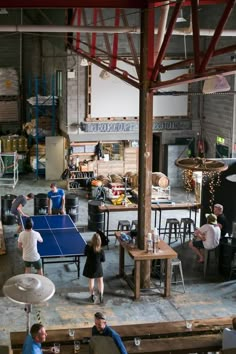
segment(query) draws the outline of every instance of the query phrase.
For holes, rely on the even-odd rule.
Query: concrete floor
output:
[[[132,292],[124,280],[117,277],[118,269],[118,249],[112,236],[108,251],[105,247],[106,259],[104,267],[105,292],[103,305],[88,303],[88,294],[87,279],[82,276],[78,279],[75,265],[71,264],[46,265],[45,275],[53,281],[56,287],[56,294],[46,303],[32,307],[31,323],[37,322],[39,315],[43,324],[49,329],[68,327],[91,327],[93,323],[93,314],[97,311],[102,311],[106,314],[109,324],[122,324],[175,321],[186,319],[193,319],[228,316],[235,314],[236,284],[235,280],[227,281],[220,276],[211,262],[207,278],[203,280],[203,265],[196,262],[196,258],[186,244],[183,248],[177,243],[172,244],[182,261],[186,290],[183,294],[181,284],[173,285],[170,299],[165,299],[158,294],[149,296],[144,294],[139,301],[133,301]],[[24,305],[17,304],[4,297],[1,290],[0,295],[0,311],[1,315],[0,328],[0,344],[9,344],[9,331],[23,331],[26,327],[26,315],[24,311]],[[1,289],[6,280],[15,275],[23,273],[23,265],[20,251],[17,248],[17,240],[13,237],[16,227],[4,225],[4,230],[8,254],[0,256],[0,281]],[[34,176],[27,176],[20,179],[15,189],[0,187],[1,195],[9,194],[47,193],[49,189],[49,182],[42,179],[36,180]],[[87,192],[79,189],[80,202],[78,227],[86,232],[82,233],[86,240],[90,239],[93,233],[86,230],[88,217],[87,204]],[[129,212],[124,215],[121,213],[111,214],[111,228],[115,229],[119,218],[137,219],[136,212]],[[172,190],[171,195],[173,201],[186,201],[185,193],[180,190]],[[163,213],[163,223],[166,217],[175,217],[179,218],[188,216],[185,211],[180,211],[171,216],[169,212]],[[25,206],[25,211],[33,216],[33,200]],[[57,182],[61,187],[65,187],[64,181]],[[84,257],[81,261],[81,269],[83,269]],[[152,281],[159,283],[157,278]]]

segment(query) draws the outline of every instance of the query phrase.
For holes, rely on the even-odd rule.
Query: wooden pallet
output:
[[[0,220],[0,255],[2,255],[6,254],[6,249],[4,237],[2,223]]]

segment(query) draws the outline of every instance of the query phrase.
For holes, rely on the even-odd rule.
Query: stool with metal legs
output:
[[[131,227],[130,222],[129,220],[119,220],[118,223],[117,230],[124,231],[130,231]],[[115,240],[115,244],[116,246],[117,239]]]
[[[172,283],[178,284],[176,283],[182,283],[183,289],[185,294],[185,287],[183,273],[182,267],[182,263],[180,259],[176,258],[171,260],[171,265]],[[176,270],[177,266],[180,274],[181,280],[177,280],[177,272]],[[175,280],[172,279],[175,278]]]
[[[208,250],[209,249],[204,249],[204,278],[206,277],[207,269],[208,263],[209,265],[210,258],[210,254],[214,253],[215,259],[216,269],[218,269],[219,252],[219,246],[216,247],[216,248]]]
[[[181,218],[180,223],[180,231],[183,237],[183,244],[185,243],[185,239],[188,234],[189,240],[191,240],[191,234],[194,232],[195,228],[195,223],[193,219],[189,218]]]
[[[167,220],[166,218],[166,223],[164,233],[164,239],[167,234],[168,234],[168,243],[169,245],[172,243],[177,241],[177,240],[179,236],[182,244],[182,238],[180,232],[180,223],[178,219],[174,218],[168,218]],[[176,240],[171,242],[171,240],[173,231],[174,231],[175,239]]]
[[[134,226],[134,230],[137,230],[138,226],[138,220],[132,220],[131,225],[130,231],[131,230],[133,229]]]
[[[171,284],[176,284],[180,283],[182,284],[184,293],[185,293],[185,289],[184,278],[183,274],[182,263],[180,259],[178,258],[176,258],[171,260]],[[162,280],[164,277],[165,270],[164,263],[165,262],[161,261],[160,260],[159,267],[155,270],[160,272],[160,285],[162,282]],[[177,276],[179,272],[180,278],[180,280],[177,280]]]

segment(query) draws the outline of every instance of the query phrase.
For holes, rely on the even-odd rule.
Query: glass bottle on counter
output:
[[[152,233],[148,233],[147,235],[147,239],[146,243],[147,241],[146,247],[147,253],[153,253],[153,246]]]
[[[157,228],[155,226],[153,233],[153,251],[154,253],[158,253],[159,247],[160,238],[158,232]]]

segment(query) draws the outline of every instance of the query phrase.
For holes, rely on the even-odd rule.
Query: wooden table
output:
[[[201,205],[197,203],[173,203],[171,204],[161,203],[159,204],[152,204],[151,206],[151,210],[154,211],[155,215],[154,223],[154,227],[157,227],[157,212],[159,212],[159,221],[158,225],[159,235],[161,232],[161,225],[162,211],[188,210],[189,210],[189,216],[191,219],[191,212],[194,211],[195,213],[195,223],[196,225],[196,220],[197,210],[201,208]],[[105,217],[105,227],[104,231],[109,238],[109,233],[110,213],[113,212],[121,212],[134,211],[138,211],[138,204],[133,203],[133,204],[128,205],[126,206],[122,205],[118,205],[106,204],[99,206],[98,207],[99,212],[104,213]]]
[[[133,204],[135,203],[126,206],[122,205],[120,205],[105,204],[97,207],[99,211],[104,213],[105,219],[105,231],[108,238],[109,236],[109,232],[110,214],[112,212],[121,212],[134,211],[138,211],[138,204]]]
[[[189,216],[191,219],[191,212],[194,211],[195,213],[195,219],[194,217],[195,224],[196,226],[196,217],[198,209],[202,208],[201,207],[201,204],[197,203],[177,203],[167,204],[163,203],[165,204],[152,204],[151,209],[155,212],[154,227],[157,227],[157,212],[159,212],[159,221],[158,226],[159,234],[161,234],[161,225],[162,211],[166,211],[185,210],[189,210]],[[173,215],[174,217],[174,212]]]
[[[200,351],[201,353],[220,349],[222,344],[221,334],[224,327],[232,328],[232,317],[217,318],[197,319],[192,321],[192,331],[186,328],[185,321],[177,321],[153,323],[131,324],[123,324],[111,327],[120,334],[129,353],[151,353],[155,352],[160,353],[186,353]],[[73,340],[70,340],[68,334],[68,328],[58,329],[47,329],[48,336],[44,347],[48,347],[55,342],[60,342],[63,350],[62,353],[69,354],[73,353]],[[14,348],[14,354],[21,354],[22,350],[22,346],[27,332],[10,332],[11,347]],[[91,337],[91,328],[80,328],[75,328],[75,338],[82,341],[83,337]],[[141,337],[141,346],[137,348],[133,344],[133,337]],[[88,353],[89,347],[87,344],[81,344],[81,353]]]
[[[141,250],[133,246],[121,241],[120,236],[120,232],[115,232],[115,236],[116,236],[118,240],[120,245],[119,256],[119,275],[123,277],[125,276],[125,249],[134,261],[134,298],[139,300],[140,296],[140,285],[141,277],[140,279],[141,263],[143,261],[151,261],[159,259],[165,261],[165,267],[164,290],[164,297],[170,296],[171,280],[171,259],[177,258],[177,253],[168,245],[162,240],[160,240],[159,245],[159,251],[156,253],[148,253],[144,250]]]

